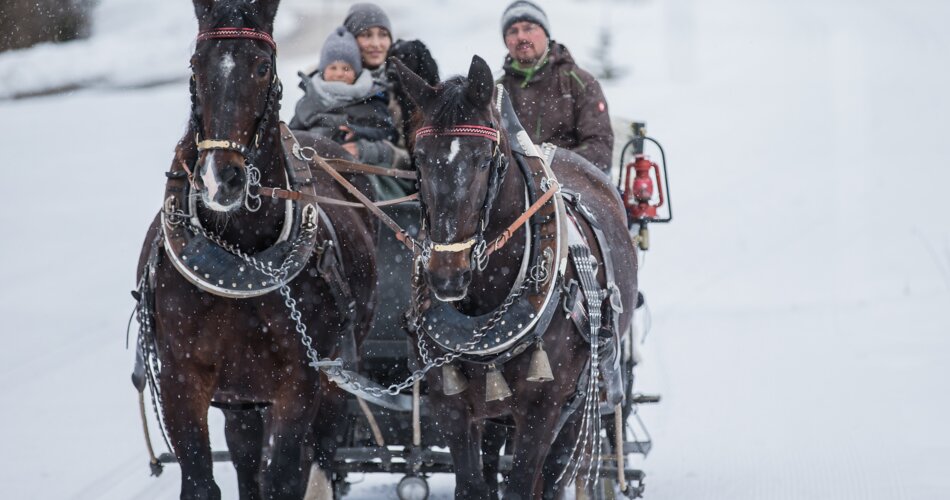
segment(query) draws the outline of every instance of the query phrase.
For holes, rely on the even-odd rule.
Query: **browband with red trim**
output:
[[[462,125],[439,129],[432,126],[423,127],[417,130],[416,135],[416,139],[424,137],[445,135],[443,136],[470,136],[486,138],[496,143],[500,142],[500,133],[497,129],[485,126],[471,125]]]
[[[223,28],[217,28],[201,32],[197,35],[197,41],[213,39],[231,39],[236,38],[251,39],[263,41],[272,47],[276,52],[277,48],[276,43],[270,34],[265,32],[250,28],[225,27]]]

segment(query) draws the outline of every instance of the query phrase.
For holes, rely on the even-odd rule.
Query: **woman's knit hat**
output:
[[[358,3],[351,6],[344,21],[344,25],[349,32],[356,36],[361,32],[372,27],[380,27],[385,28],[392,35],[392,28],[388,17],[384,11],[377,5],[372,3]]]
[[[320,62],[317,70],[323,71],[330,63],[337,61],[342,61],[350,64],[356,75],[360,74],[362,70],[361,54],[354,36],[343,26],[339,26],[328,36],[322,48]]]

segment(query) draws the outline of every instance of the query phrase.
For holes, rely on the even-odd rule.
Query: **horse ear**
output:
[[[273,25],[280,2],[280,0],[267,0],[263,1],[262,0],[263,6],[264,23],[268,32],[273,34]]]
[[[394,69],[396,74],[405,94],[409,96],[419,107],[423,107],[435,97],[435,89],[419,76],[412,71],[408,67],[395,57],[389,57],[389,65]]]
[[[473,55],[468,75],[468,84],[466,90],[466,96],[469,101],[481,109],[489,107],[491,103],[491,99],[494,85],[491,70],[486,61],[477,55]]]
[[[214,4],[214,0],[194,0],[194,5],[196,16],[199,22],[205,18],[211,11]]]

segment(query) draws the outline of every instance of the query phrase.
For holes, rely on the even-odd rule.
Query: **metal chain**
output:
[[[292,243],[290,250],[280,267],[275,269],[270,264],[266,264],[232,244],[224,240],[216,234],[192,222],[189,215],[181,211],[170,214],[184,223],[188,229],[203,236],[230,253],[240,258],[262,273],[272,278],[278,283],[282,282],[290,272],[290,268],[293,264],[293,259],[305,241],[315,233],[317,226],[308,227],[304,226],[302,231]]]
[[[365,385],[348,371],[342,369],[342,363],[339,359],[322,358],[313,346],[313,339],[308,334],[296,301],[291,295],[291,290],[286,282],[278,289],[289,311],[290,319],[295,322],[295,329],[298,334],[314,369],[325,371],[328,376],[356,390],[378,397],[386,395],[397,395],[410,387],[432,369],[453,361],[472,349],[490,333],[518,298],[533,284],[533,280],[529,278],[524,280],[519,288],[511,293],[485,324],[476,331],[474,337],[460,347],[434,359],[429,359],[429,351],[424,341],[424,329],[421,318],[423,314],[419,310],[416,302],[410,322],[416,322],[419,351],[425,366],[413,372],[405,381],[391,385],[385,388]],[[263,263],[200,226],[196,226],[187,218],[187,214],[179,213],[190,229],[200,232],[204,236],[230,253],[240,258],[261,272],[280,282],[284,280],[287,274],[290,260],[305,234],[316,230],[304,231],[295,243],[291,252],[281,267],[277,269]]]

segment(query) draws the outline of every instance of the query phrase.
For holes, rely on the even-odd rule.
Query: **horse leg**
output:
[[[207,420],[213,389],[213,375],[205,370],[195,368],[187,370],[177,366],[163,367],[160,380],[163,398],[163,412],[168,435],[181,468],[181,500],[220,500],[221,493],[213,478],[213,466]]]
[[[532,406],[530,424],[527,417],[523,415],[515,417],[516,430],[514,437],[514,448],[512,469],[504,497],[505,500],[533,500],[540,499],[542,495],[542,470],[556,432],[559,412],[547,405]]]
[[[567,465],[577,436],[578,423],[571,418],[563,427],[552,445],[544,464],[542,476],[543,484],[543,500],[559,500],[565,498],[566,492],[571,488],[566,488],[564,484],[558,484],[556,480]]]
[[[262,473],[262,487],[263,497],[268,500],[298,500],[303,498],[306,486],[305,471],[311,464],[304,462],[304,443],[315,416],[316,406],[314,402],[317,396],[316,391],[302,391],[296,388],[282,397],[278,398],[270,408],[270,438],[272,443],[269,460]]]
[[[480,454],[481,432],[477,422],[473,418],[468,408],[460,405],[444,404],[437,403],[435,407],[443,409],[441,417],[434,420],[438,423],[440,432],[449,448],[453,461],[456,481],[455,500],[487,500],[492,498],[482,470],[482,466]]]
[[[348,435],[350,421],[346,414],[346,406],[347,402],[346,393],[333,384],[322,384],[318,413],[313,423],[313,429],[314,461],[308,477],[307,500],[314,499],[332,498],[334,459],[337,450]]]
[[[226,439],[232,462],[237,472],[240,500],[261,500],[260,473],[264,435],[263,416],[258,409],[243,410],[229,409],[224,409]]]
[[[492,498],[497,498],[499,491],[499,484],[498,479],[500,455],[502,449],[508,437],[509,432],[506,426],[488,422],[485,426],[483,433],[482,446],[482,456],[485,480],[488,485],[490,493]]]

